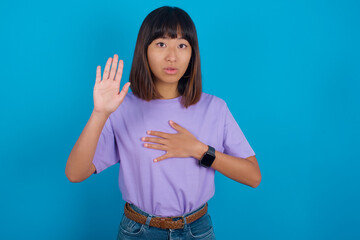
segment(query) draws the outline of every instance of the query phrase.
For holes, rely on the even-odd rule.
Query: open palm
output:
[[[125,84],[120,92],[119,91],[123,69],[123,61],[120,59],[118,68],[117,69],[118,59],[118,55],[115,54],[113,59],[110,57],[107,62],[105,68],[102,81],[101,78],[101,67],[97,65],[96,78],[93,94],[94,102],[94,111],[109,114],[115,111],[123,101],[128,91],[131,82]],[[109,69],[111,64],[111,70]]]

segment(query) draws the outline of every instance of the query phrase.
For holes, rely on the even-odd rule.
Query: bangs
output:
[[[175,11],[171,8],[164,11],[162,11],[153,16],[152,23],[149,36],[149,40],[148,45],[155,39],[160,38],[169,37],[173,39],[181,36],[181,37],[185,39],[193,46],[194,41],[193,37],[195,29],[192,22],[189,18],[186,13],[184,14],[180,11]]]

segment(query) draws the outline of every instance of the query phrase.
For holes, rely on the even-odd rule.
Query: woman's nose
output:
[[[166,59],[166,61],[175,62],[176,60],[176,51],[175,49],[171,49],[169,48],[167,52]]]

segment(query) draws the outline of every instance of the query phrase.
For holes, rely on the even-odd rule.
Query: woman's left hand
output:
[[[174,134],[156,131],[147,131],[147,134],[159,137],[142,137],[141,140],[147,142],[152,142],[158,144],[151,144],[145,143],[144,146],[149,148],[161,150],[166,151],[166,154],[163,155],[154,159],[154,162],[158,162],[168,158],[177,157],[195,157],[201,155],[201,151],[207,152],[207,146],[200,141],[186,129],[182,127],[178,124],[170,120],[170,126],[179,132]]]

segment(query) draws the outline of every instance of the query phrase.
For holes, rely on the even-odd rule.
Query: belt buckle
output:
[[[182,228],[183,229],[185,225],[185,217],[183,216],[174,216],[176,217],[171,217],[171,219],[173,222],[175,218],[181,218],[182,219],[182,223],[180,224],[182,224],[180,228]],[[177,220],[175,221],[177,221],[181,220],[179,219]]]

